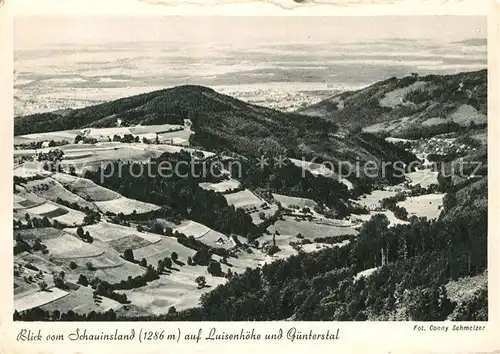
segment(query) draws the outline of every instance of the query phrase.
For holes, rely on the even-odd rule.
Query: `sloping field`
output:
[[[51,312],[57,310],[63,313],[67,312],[71,310],[76,313],[83,314],[87,314],[92,311],[99,312],[104,312],[110,309],[117,310],[121,308],[122,304],[106,297],[100,297],[99,300],[93,298],[93,289],[89,287],[80,286],[77,290],[70,292],[67,296],[61,297],[54,301],[42,306],[40,309]]]
[[[145,162],[149,159],[158,155],[159,154],[150,149],[143,149],[135,148],[133,144],[129,146],[129,144],[120,144],[120,147],[102,149],[99,151],[93,151],[90,156],[79,158],[74,158],[70,160],[63,160],[61,163],[64,169],[68,169],[70,166],[74,166],[76,170],[80,173],[87,170],[95,170],[100,167],[103,167],[112,162],[120,160],[124,161]]]
[[[17,210],[23,210],[25,209],[34,207],[46,203],[46,200],[35,195],[30,193],[25,193],[23,189],[20,194],[15,194],[14,197],[14,209]]]
[[[56,212],[56,214],[59,208],[55,205],[47,202],[43,204],[39,205],[26,209],[26,212],[43,216],[45,216],[45,214],[49,214],[52,212]],[[59,215],[55,215],[58,216],[62,215],[64,214],[59,214]]]
[[[344,240],[342,241],[334,244],[314,243],[309,244],[301,245],[301,249],[305,252],[308,253],[317,252],[317,251],[325,248],[342,247],[347,245],[351,242],[348,240]]]
[[[209,246],[214,247],[218,247],[228,249],[234,247],[235,245],[234,241],[229,237],[221,233],[214,230],[210,230],[209,232],[198,238],[198,240]]]
[[[143,287],[119,292],[126,294],[128,298],[136,306],[137,315],[166,313],[171,306],[175,306],[179,310],[195,307],[199,305],[199,299],[201,295],[213,289],[218,285],[228,281],[222,277],[213,277],[207,272],[206,267],[198,266],[182,266],[179,271],[173,271],[170,275],[165,275]],[[205,276],[210,287],[206,287],[202,289],[198,289],[195,279],[199,276]]]
[[[108,136],[112,138],[115,135],[119,135],[121,136],[127,134],[131,134],[130,129],[129,127],[114,127],[112,128],[93,128],[83,129],[81,132],[86,136],[91,137]]]
[[[435,125],[442,124],[446,123],[448,121],[446,119],[438,117],[434,117],[428,119],[423,122],[422,123],[423,126],[431,126]]]
[[[17,230],[14,234],[19,234],[25,241],[30,242],[34,242],[39,237],[43,244],[47,240],[61,237],[67,234],[65,231],[50,227],[48,228],[27,229],[21,230]]]
[[[408,211],[409,216],[414,215],[421,217],[426,217],[429,219],[437,219],[442,211],[443,199],[445,194],[430,194],[414,197],[410,197],[403,201],[398,203],[398,205],[403,207]]]
[[[70,191],[80,197],[86,200],[93,201],[105,201],[117,199],[121,197],[121,195],[113,191],[106,188],[102,187],[87,179],[79,177],[59,173],[55,173],[52,177]]]
[[[50,274],[54,272],[58,273],[63,270],[60,266],[45,259],[35,254],[25,253],[22,254],[16,257],[16,260],[21,260],[27,263],[31,263],[39,269],[46,273]]]
[[[43,169],[43,164],[39,162],[26,162],[14,168],[14,170],[13,175],[19,177],[27,178],[39,175],[42,176],[48,176],[52,174],[52,173]]]
[[[325,164],[316,163],[297,159],[290,158],[290,161],[296,166],[308,171],[312,174],[317,176],[318,175],[325,176],[323,177],[333,178],[344,184],[349,190],[353,189],[353,184],[345,178],[341,178]]]
[[[149,151],[154,151],[162,153],[164,152],[173,153],[178,153],[182,151],[185,151],[191,154],[196,153],[202,153],[205,158],[214,156],[216,154],[209,151],[190,148],[183,146],[164,144],[157,145],[153,144],[132,144],[133,148],[140,149],[145,149]],[[171,133],[174,134],[176,133]]]
[[[298,221],[291,217],[284,217],[284,220],[279,220],[267,229],[272,233],[278,231],[279,235],[290,235],[295,236],[299,233],[303,235],[306,238],[312,239],[319,237],[324,237],[344,235],[356,235],[357,231],[349,227],[340,227],[323,224],[319,224],[314,222],[304,221]],[[279,238],[278,234],[275,238]]]
[[[232,205],[236,208],[246,208],[255,206],[259,206],[265,202],[247,189],[234,193],[224,195],[225,199],[226,199],[228,204]]]
[[[30,134],[18,136],[14,136],[14,145],[24,144],[28,144],[32,142],[41,142],[53,140],[57,142],[66,140],[72,143],[76,137],[76,136],[81,133],[77,130],[64,130],[66,131],[61,131],[42,133]]]
[[[162,133],[169,132],[173,130],[183,129],[185,127],[182,125],[162,124],[164,125],[149,125],[145,126],[139,125],[131,127],[129,129],[132,134],[137,134],[158,133]]]
[[[134,211],[139,214],[145,213],[156,210],[160,209],[160,207],[156,205],[135,200],[124,197],[120,197],[120,198],[112,200],[102,201],[96,201],[95,203],[98,208],[104,213],[109,212],[116,214],[122,213],[126,215],[132,214]]]
[[[438,180],[437,178],[438,174],[437,170],[436,172],[432,171],[429,169],[424,169],[422,170],[416,171],[409,173],[406,174],[406,176],[409,180],[411,185],[415,185],[420,184],[423,188],[427,188],[431,185],[434,184],[438,184]]]
[[[37,203],[45,200],[33,194],[27,194],[20,197],[29,198],[28,201],[19,201],[18,206],[19,204],[34,205],[33,207],[18,209],[14,205],[14,216],[21,219],[24,219],[24,214],[27,213],[32,217],[42,218],[46,217],[53,220],[56,220],[66,225],[73,226],[82,225],[85,214],[82,212],[65,207],[53,202],[49,202]]]
[[[29,293],[26,293],[14,298],[14,308],[18,311],[24,311],[35,307],[39,307],[46,304],[50,303],[56,300],[68,295],[68,292],[55,287],[53,287],[45,291],[37,291]]]
[[[70,259],[91,257],[95,257],[104,253],[104,251],[93,245],[85,242],[81,240],[76,237],[69,234],[65,234],[58,237],[49,239],[43,242],[47,247],[51,255],[56,259]]]
[[[337,177],[337,175],[330,169],[323,164],[306,161],[301,160],[297,159],[290,159],[291,162],[298,167],[299,167],[310,172],[311,174],[316,175],[321,175],[327,177]]]
[[[313,208],[317,206],[317,203],[313,200],[305,198],[293,197],[277,194],[273,193],[273,197],[276,201],[280,202],[283,206],[284,207],[289,207],[290,205],[294,205],[300,207],[298,208],[303,208],[307,207],[311,209],[315,209]]]
[[[88,231],[93,237],[105,242],[120,238],[132,233],[133,229],[123,226],[105,222],[101,222],[97,224],[88,225],[84,227],[84,231]],[[67,231],[73,234],[76,234],[76,229],[67,229]]]
[[[84,213],[79,211],[67,208],[68,212],[63,215],[55,217],[53,217],[53,220],[56,220],[61,223],[65,225],[67,225],[71,227],[74,226],[78,226],[83,224],[83,221],[85,217]]]
[[[391,226],[399,224],[408,224],[408,222],[396,218],[393,212],[388,210],[384,210],[386,211],[370,211],[370,213],[369,214],[351,215],[351,219],[355,222],[357,221],[364,222],[370,220],[372,216],[379,214],[383,214],[388,218],[390,225],[388,226]],[[356,226],[360,226],[362,225],[358,225]]]
[[[472,106],[466,104],[462,104],[457,110],[450,115],[450,118],[456,123],[463,126],[469,126],[470,123],[473,122],[476,124],[487,124],[487,118],[483,113],[479,112]]]
[[[265,208],[258,208],[258,210],[255,210],[249,213],[252,218],[252,222],[256,225],[258,225],[263,222],[259,215],[262,211],[266,217],[269,217],[275,214],[275,213],[278,209],[278,206],[274,204],[270,204]]]
[[[206,182],[200,183],[200,187],[204,189],[211,190],[221,193],[232,189],[239,188],[241,184],[239,181],[233,179],[229,179],[229,180],[222,181],[217,183],[210,183]]]
[[[262,211],[266,217],[272,216],[278,209],[277,205],[268,203],[247,189],[235,193],[225,194],[224,196],[228,204],[232,205],[236,208],[241,208],[245,210],[252,218],[252,222],[257,225],[263,222],[259,215]],[[267,204],[264,208],[263,204]]]
[[[94,152],[70,152],[65,154],[64,159],[66,161],[70,160],[74,160],[86,158],[93,156],[94,156]]]
[[[200,241],[209,246],[214,247],[226,248],[226,249],[234,247],[234,243],[231,238],[204,225],[190,220],[184,221],[178,226],[173,229],[174,232],[177,231],[184,234],[189,237],[192,236],[196,238]]]
[[[192,249],[186,247],[177,242],[177,239],[173,237],[162,237],[161,241],[138,249],[134,250],[134,257],[139,260],[143,258],[147,260],[148,264],[152,264],[157,265],[158,260],[162,260],[166,257],[170,257],[173,251],[177,253],[181,262],[187,263],[187,258],[193,256],[196,251]]]
[[[365,195],[358,200],[355,201],[362,206],[366,206],[369,210],[373,210],[379,208],[380,206],[380,202],[382,199],[395,196],[398,192],[391,190],[374,190],[369,194]]]
[[[195,133],[192,130],[188,129],[178,131],[158,134],[158,137],[161,143],[162,142],[170,143],[178,145],[189,146],[189,140],[190,136]]]
[[[160,241],[161,237],[157,235],[143,232],[139,232],[133,228],[129,227],[106,222],[101,222],[99,223],[85,226],[83,231],[88,231],[93,237],[107,243],[116,240],[129,236],[135,236],[144,239],[148,244]],[[67,229],[71,234],[76,234],[76,229]]]
[[[95,205],[85,200],[79,196],[70,192],[59,182],[52,178],[49,177],[42,180],[38,180],[30,181],[26,184],[26,190],[42,198],[52,201],[56,202],[59,197],[64,201],[68,203],[76,203],[82,207],[87,207],[91,209],[96,209]]]
[[[143,238],[135,235],[128,235],[123,237],[109,241],[108,242],[109,245],[114,248],[117,252],[122,253],[127,249],[131,249],[134,250],[142,247],[150,245],[151,243]]]
[[[100,255],[95,257],[91,257],[74,259],[58,260],[64,262],[67,268],[72,260],[78,265],[75,271],[78,274],[82,274],[90,278],[98,277],[100,279],[113,283],[120,282],[121,280],[125,280],[130,276],[134,277],[145,273],[145,269],[139,265],[126,261],[118,255],[119,254],[107,244],[94,241],[104,252]],[[94,269],[88,269],[87,264],[91,264]]]
[[[384,97],[378,102],[381,107],[386,107],[393,108],[399,105],[405,105],[413,103],[408,103],[403,100],[405,96],[411,92],[421,89],[425,88],[428,84],[428,82],[422,81],[418,81],[406,87],[396,89],[392,91],[386,93]]]
[[[210,231],[212,230],[208,227],[202,224],[189,220],[185,220],[178,226],[173,229],[174,232],[177,231],[184,234],[189,237],[190,236],[194,236],[192,237],[198,238],[204,235]]]

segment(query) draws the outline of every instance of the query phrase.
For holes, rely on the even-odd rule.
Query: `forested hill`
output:
[[[418,138],[422,135],[432,135],[426,130],[433,130],[437,133],[456,131],[462,127],[477,126],[484,126],[487,122],[487,70],[448,75],[434,75],[420,76],[416,73],[410,76],[399,78],[394,77],[359,90],[339,94],[313,105],[301,109],[296,113],[322,117],[343,126],[365,128],[373,132],[383,132],[395,136],[411,138]]]
[[[171,88],[121,99],[97,105],[62,113],[46,113],[15,118],[14,127],[16,135],[91,127],[114,127],[118,118],[122,120],[122,125],[183,124],[185,118],[190,118],[193,124],[192,128],[195,133],[191,138],[191,144],[213,151],[227,150],[245,155],[259,156],[264,153],[271,155],[282,155],[304,157],[308,159],[319,158],[316,162],[327,160],[332,162],[349,161],[353,163],[371,161],[402,161],[408,163],[416,159],[413,155],[377,137],[360,134],[354,134],[343,136],[336,135],[338,126],[320,117],[309,117],[292,113],[286,113],[246,103],[206,87],[188,85]]]

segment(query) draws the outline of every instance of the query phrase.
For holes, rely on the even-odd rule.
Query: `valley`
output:
[[[400,98],[429,87],[428,83],[405,78],[373,85],[385,88],[383,94],[370,87],[355,93],[345,93],[335,96],[337,110],[349,109],[350,115],[364,117],[363,130],[345,123],[346,115],[323,116],[322,103],[298,113],[286,113],[246,103],[204,87],[184,86],[131,97],[63,113],[44,113],[15,119],[14,158],[14,318],[26,320],[118,319],[187,320],[396,320],[422,319],[421,308],[435,305],[437,318],[462,319],[472,301],[483,302],[484,281],[466,281],[486,274],[487,176],[468,177],[444,174],[461,158],[479,157],[486,164],[485,115],[456,104],[450,119],[464,129],[465,135],[455,131],[433,131],[431,139],[407,134],[397,127],[384,126],[400,113]],[[371,178],[365,170],[346,177],[342,168],[331,169],[339,162],[372,162],[385,173]],[[374,112],[383,111],[383,123],[366,118],[366,105],[358,109],[357,97],[371,94],[378,99]],[[465,100],[483,103],[482,82],[476,78],[463,86],[472,92]],[[402,176],[395,169],[380,167],[382,163],[400,161],[406,167]],[[464,298],[456,290],[458,281],[471,285]],[[453,302],[434,304],[449,289]],[[474,215],[470,215],[470,198],[477,200]],[[431,272],[438,273],[437,282],[427,282]],[[428,288],[429,297],[411,296],[419,293]],[[161,164],[175,167],[165,175]],[[384,125],[382,130],[374,130],[372,123]],[[471,241],[471,230],[478,236]]]

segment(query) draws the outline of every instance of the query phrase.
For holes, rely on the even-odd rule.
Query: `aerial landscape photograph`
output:
[[[17,16],[14,21],[13,255],[14,321],[488,321],[488,78],[487,17],[478,16],[250,17],[112,16],[44,16]]]

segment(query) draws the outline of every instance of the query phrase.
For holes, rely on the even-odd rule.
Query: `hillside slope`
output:
[[[323,118],[349,128],[359,127],[372,132],[384,132],[389,133],[393,136],[414,136],[420,128],[439,129],[443,132],[455,130],[472,125],[481,126],[487,124],[487,70],[449,75],[433,75],[421,76],[415,75],[398,79],[394,77],[359,90],[339,94],[313,105],[300,109],[297,113]]]
[[[416,159],[413,155],[380,139],[364,135],[353,135],[345,137],[335,136],[338,126],[319,117],[309,117],[292,113],[286,113],[246,103],[226,95],[222,95],[207,87],[195,86],[181,86],[121,99],[64,113],[47,113],[15,118],[15,135],[61,130],[79,129],[89,127],[111,127],[116,125],[117,118],[122,121],[122,125],[183,124],[185,119],[189,119],[193,122],[192,130],[196,133],[189,139],[192,144],[214,151],[228,150],[249,156],[272,155],[285,155],[301,158],[327,160],[335,162],[340,161],[359,162],[374,161],[378,164],[382,161],[403,161],[407,163]]]

